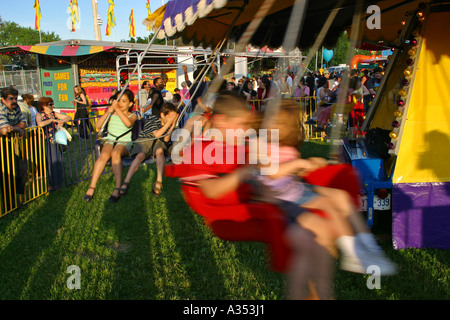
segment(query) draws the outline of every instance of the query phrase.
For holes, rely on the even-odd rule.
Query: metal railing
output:
[[[63,188],[77,183],[91,179],[94,165],[96,160],[95,149],[98,134],[95,125],[97,117],[90,118],[73,120],[64,126],[71,136],[71,140],[65,145],[59,144],[52,138],[55,127],[49,126],[44,128],[38,127],[31,127],[24,129],[24,134],[21,138],[17,133],[0,136],[0,155],[2,159],[0,181],[0,218],[29,202],[52,190]],[[108,165],[103,172],[103,174],[112,172]]]
[[[0,200],[1,204],[0,217],[39,197],[48,192],[46,159],[44,150],[45,148],[45,136],[42,128],[37,127],[25,128],[23,137],[19,137],[19,133],[9,134],[4,136],[0,136],[0,155],[2,160],[1,169],[0,185],[1,193]]]
[[[305,140],[318,140],[323,138],[321,132],[316,132],[313,124],[308,124],[307,121],[311,119],[317,110],[317,98],[314,96],[308,96],[306,97],[293,97],[288,99],[295,100],[299,104],[300,110],[299,118],[299,122],[302,127],[303,134],[302,139]],[[264,107],[262,100],[250,100],[248,102],[255,111],[261,112]]]
[[[91,118],[73,119],[64,126],[71,137],[66,146],[58,144],[51,143],[47,140],[47,145],[48,163],[53,164],[54,170],[49,172],[49,182],[51,189],[57,189],[76,184],[83,181],[90,180],[92,177],[93,168],[96,160],[96,154],[95,149],[98,133],[96,126],[97,117],[89,117]],[[111,169],[108,165],[104,170],[103,174],[111,172]],[[48,130],[54,127],[49,127],[44,130],[48,135]]]

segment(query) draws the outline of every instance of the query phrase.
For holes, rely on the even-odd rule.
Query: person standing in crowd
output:
[[[18,104],[24,117],[26,121],[26,127],[30,126],[31,120],[31,112],[25,100],[24,95],[22,95],[22,101],[18,101]]]
[[[79,119],[74,123],[76,123],[80,139],[87,139],[90,126],[89,114],[88,109],[89,105],[88,103],[86,94],[84,90],[79,84],[74,87],[74,95],[75,97],[72,103],[76,108],[74,119]]]
[[[38,101],[38,113],[36,116],[36,124],[44,129],[45,139],[46,141],[45,146],[47,163],[47,167],[49,179],[49,191],[62,187],[64,182],[63,169],[62,151],[59,144],[56,143],[55,139],[55,135],[59,128],[61,128],[65,122],[66,123],[71,120],[70,116],[54,112],[54,102],[52,98],[48,97],[41,97]]]
[[[262,100],[261,103],[261,111],[264,111],[266,106],[270,99],[276,97],[276,92],[274,88],[272,87],[272,83],[269,78],[270,77],[264,76],[260,78],[260,81],[258,91],[258,100]]]
[[[16,194],[23,194],[25,191],[25,185],[27,177],[27,165],[15,151],[11,144],[5,138],[1,139],[1,155],[2,161],[0,181],[0,188],[2,192],[3,200],[3,204],[0,213],[4,210],[9,211],[18,205]],[[18,94],[18,90],[12,87],[1,89],[0,114],[0,136],[7,136],[11,133],[17,133],[20,139],[25,135],[23,130],[26,126],[26,121],[17,102]],[[12,169],[11,164],[14,164],[15,174],[10,174]],[[14,182],[15,184],[15,194],[14,191]],[[13,179],[15,175],[15,182]]]
[[[306,78],[306,83],[309,88],[310,95],[312,96],[314,95],[315,85],[315,79],[312,72],[308,72],[308,76]]]
[[[281,76],[280,79],[280,83],[278,87],[278,93],[282,96],[280,97],[284,99],[289,98],[292,96],[292,91],[291,87],[287,81],[286,80],[286,79],[291,77],[287,76]]]
[[[182,101],[186,101],[185,100],[190,98],[189,89],[186,81],[183,81],[181,84],[182,88],[179,93]]]
[[[376,92],[381,83],[382,77],[382,73],[383,69],[379,67],[378,67],[374,69],[374,70],[372,78],[370,79],[365,83],[367,83],[366,87],[368,90],[370,94],[365,96],[364,99],[364,105],[365,111],[366,113],[369,109],[371,101],[373,100],[376,94]]]
[[[371,78],[369,77],[369,73],[368,69],[364,69],[362,72],[362,76],[361,79],[362,85],[367,86],[367,81]]]
[[[145,109],[149,103],[150,102],[149,97],[150,92],[151,88],[151,85],[149,81],[146,80],[142,83],[139,97],[136,102],[136,105],[143,109]]]
[[[162,94],[162,90],[164,90],[165,84],[162,78],[160,77],[156,77],[153,81],[153,83],[155,87],[151,92],[150,96],[149,96],[151,100],[149,104],[145,107],[144,112],[145,113],[146,113],[150,110],[150,114],[153,115],[159,115],[162,107],[164,103],[164,98]]]
[[[17,132],[21,138],[24,134],[23,130],[26,126],[26,120],[17,102],[18,92],[15,88],[11,87],[5,88],[1,91],[0,118],[0,135],[5,135],[8,133]]]
[[[306,82],[304,78],[302,78],[297,85],[297,86],[294,93],[294,97],[301,98],[310,96],[310,90],[309,86],[306,85]]]
[[[28,126],[33,127],[37,125],[36,122],[36,115],[38,112],[34,104],[35,100],[33,95],[31,94],[23,94],[22,97],[30,112],[30,117],[29,121]]]

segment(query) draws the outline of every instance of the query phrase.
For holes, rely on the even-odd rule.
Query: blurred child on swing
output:
[[[324,158],[316,158],[302,159],[298,149],[300,144],[301,128],[298,123],[299,106],[293,100],[282,100],[277,113],[270,116],[262,129],[278,130],[278,141],[272,141],[268,143],[267,148],[269,160],[278,162],[278,172],[272,175],[259,176],[258,180],[272,192],[272,196],[290,217],[294,213],[299,224],[310,230],[312,223],[315,234],[319,228],[322,234],[316,238],[317,242],[328,249],[333,256],[337,256],[337,249],[341,250],[341,269],[359,273],[366,273],[369,265],[376,265],[380,267],[382,275],[390,275],[396,272],[396,266],[387,259],[358,212],[358,208],[347,191],[310,185],[301,179],[319,168],[329,165]],[[301,214],[304,209],[314,212],[318,210],[325,213],[328,218],[320,220],[312,215]],[[269,153],[275,146],[277,150],[273,155]],[[300,210],[297,216],[295,208]]]
[[[353,220],[353,210],[349,196],[343,191],[324,188],[299,188],[302,183],[295,187],[294,175],[301,172],[305,174],[326,165],[326,160],[315,158],[309,160],[297,159],[299,154],[294,152],[292,142],[288,142],[287,136],[293,133],[293,127],[289,125],[289,129],[280,134],[286,144],[282,148],[282,157],[274,161],[281,161],[278,173],[261,179],[270,189],[275,190],[279,187],[276,182],[281,182],[282,188],[286,188],[287,184],[279,179],[283,179],[292,185],[292,190],[301,193],[296,195],[289,191],[288,199],[277,193],[274,198],[266,198],[266,202],[277,203],[286,213],[286,219],[291,222],[286,233],[293,251],[292,264],[290,270],[288,295],[289,299],[303,299],[307,297],[307,291],[308,283],[313,284],[320,299],[333,299],[332,278],[334,273],[333,258],[337,256],[337,247],[343,252],[342,268],[351,271],[365,273],[367,266],[375,262],[379,265],[381,259],[364,256],[362,262],[358,254],[356,244],[360,242],[372,246],[374,241],[369,232],[358,232],[358,241],[355,241],[354,233],[347,219]],[[243,100],[230,94],[222,94],[217,97],[213,109],[213,116],[211,120],[212,128],[217,133],[208,135],[215,138],[215,143],[222,145],[224,153],[228,152],[228,145],[235,146],[238,138],[235,134],[230,142],[226,130],[247,130],[252,126],[253,119]],[[259,171],[257,166],[243,165],[232,165],[226,164],[227,169],[214,176],[201,178],[197,181],[200,189],[204,196],[210,199],[219,201],[253,179],[255,172]],[[269,121],[271,127],[287,126],[285,117],[277,117]],[[364,228],[364,223],[355,219],[358,230],[368,231]],[[286,115],[287,110],[292,111],[289,106],[280,113]],[[321,211],[325,213],[326,217],[316,213],[313,211]],[[290,113],[289,120],[298,118]],[[298,143],[298,127],[295,136]],[[270,184],[270,180],[275,182],[275,186]],[[296,204],[297,197],[302,200]],[[218,141],[217,137],[221,137],[222,141]],[[191,150],[196,148],[192,145]],[[190,153],[185,151],[185,155]]]

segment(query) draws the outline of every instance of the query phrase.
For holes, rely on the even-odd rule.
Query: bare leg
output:
[[[314,289],[315,289],[318,299],[325,300],[329,300],[334,298],[334,289],[333,291],[334,276],[335,272],[334,271],[335,265],[334,267],[335,260],[326,249],[316,243],[313,243],[311,248],[310,263],[313,267],[311,271],[311,283],[315,285]]]
[[[311,267],[310,253],[314,235],[310,232],[297,225],[291,225],[286,232],[286,238],[292,249],[291,264],[289,268],[287,293],[287,298],[291,300],[302,300],[307,298],[308,291],[307,288],[309,275]]]
[[[113,146],[110,144],[105,144],[102,149],[100,156],[96,161],[94,165],[92,177],[90,186],[87,192],[86,191],[86,195],[92,196],[94,194],[97,183],[106,165],[106,164],[111,157],[112,149],[113,151]]]
[[[122,172],[123,166],[122,161],[122,157],[128,155],[128,151],[125,146],[118,144],[114,147],[114,148],[111,154],[111,164],[112,168],[115,178],[115,185],[116,191],[115,189],[112,195],[115,197],[119,197],[119,191],[116,189],[120,188],[122,179]]]
[[[309,213],[304,213],[297,218],[297,222],[304,228],[314,233],[316,242],[321,246],[327,249],[330,254],[336,257],[337,255],[337,248],[335,242],[337,238],[344,234],[345,234],[346,230],[340,230],[338,226],[331,220],[323,218],[315,214]]]
[[[297,226],[290,226],[286,233],[287,239],[291,246],[293,254],[288,279],[287,298],[293,300],[314,299],[327,300],[332,299],[334,295],[333,285],[334,277],[334,264],[335,260],[328,249],[318,244],[318,237],[312,232],[304,228]],[[313,216],[309,222],[315,226],[307,224],[314,230],[320,230],[323,226],[317,225],[314,221],[322,218],[309,213],[305,213],[301,216]],[[321,239],[322,244],[333,240],[331,239]]]
[[[145,159],[145,154],[143,153],[138,153],[129,168],[128,172],[125,178],[124,183],[130,183],[133,175],[136,173],[142,163]]]
[[[358,213],[351,199],[349,194],[344,190],[320,187],[315,188],[316,192],[328,197],[333,204],[337,211],[342,217],[347,219],[354,230],[355,233],[370,233],[370,231],[362,218]]]

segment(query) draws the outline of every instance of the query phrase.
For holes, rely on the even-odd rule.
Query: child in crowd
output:
[[[134,94],[130,89],[125,89],[119,101],[117,101],[118,93],[112,98],[112,103],[105,114],[100,117],[96,125],[97,129],[100,130],[108,119],[107,135],[104,141],[100,156],[95,163],[90,186],[83,199],[88,202],[92,200],[99,179],[108,161],[111,159],[111,165],[116,181],[116,187],[112,195],[110,196],[109,201],[114,203],[118,201],[120,196],[119,191],[121,186],[122,176],[122,157],[126,156],[130,153],[132,145],[132,128],[138,116],[131,112],[134,105]]]

